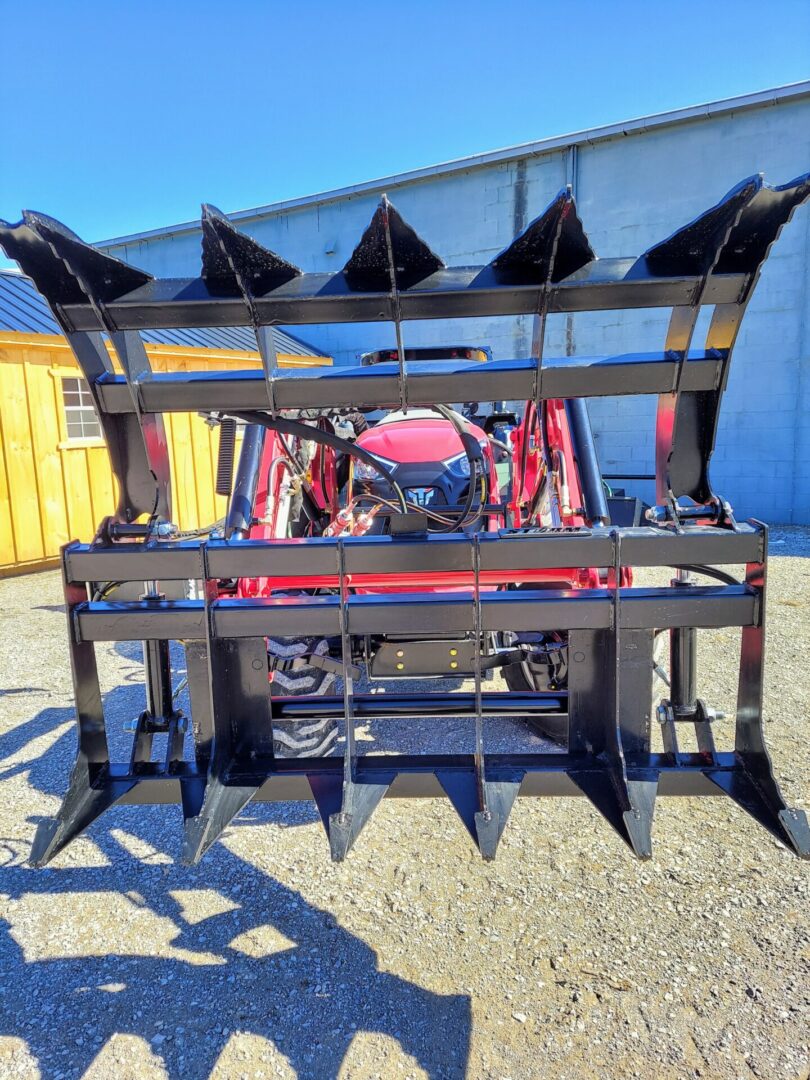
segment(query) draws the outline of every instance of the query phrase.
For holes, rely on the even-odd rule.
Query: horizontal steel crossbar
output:
[[[447,798],[436,774],[451,772],[474,781],[475,771],[472,755],[363,755],[358,758],[358,779],[372,781],[377,774],[394,775],[385,794],[386,798]],[[577,797],[585,794],[571,774],[590,770],[600,775],[604,770],[602,766],[586,755],[560,754],[487,754],[487,775],[496,781],[500,773],[508,776],[523,773],[519,797]],[[342,777],[343,763],[341,758],[327,758],[303,763],[279,761],[240,766],[235,762],[229,780],[233,783],[258,784],[253,802],[312,801],[311,779]],[[677,766],[667,754],[650,754],[628,761],[628,768],[637,775],[658,775],[658,794],[665,796],[720,796],[724,792],[705,774],[711,772],[733,771],[737,764],[734,753],[716,754],[710,770],[700,754],[682,754]],[[160,775],[158,767],[143,766],[133,784],[118,801],[119,805],[180,803],[182,786],[204,785],[205,777],[191,764],[183,762],[175,776]],[[110,780],[125,785],[130,775],[126,766],[111,765]]]
[[[678,357],[654,352],[578,358],[551,358],[544,360],[541,397],[547,399],[669,393],[680,375],[680,386],[683,391],[710,391],[716,388],[725,360],[719,352],[692,352],[682,370]],[[280,409],[396,407],[401,402],[398,366],[390,362],[366,367],[332,367],[276,370],[273,377],[273,405]],[[408,399],[411,406],[439,404],[458,399],[458,395],[477,400],[528,400],[534,396],[538,364],[532,359],[479,362],[421,361],[408,367]],[[139,379],[135,385],[142,412],[232,411],[271,408],[264,372],[258,370],[158,373]],[[121,414],[135,411],[132,396],[123,376],[105,376],[97,382],[100,400],[106,413]]]
[[[681,627],[716,627],[756,625],[759,610],[758,593],[746,585],[690,588],[621,589],[622,629]],[[482,595],[480,601],[483,631],[599,630],[611,628],[614,600],[612,590],[523,590]],[[273,636],[339,635],[340,631],[340,597],[331,596],[298,596],[265,599],[217,600],[210,605],[211,635],[218,640]],[[156,639],[201,639],[205,637],[205,605],[201,600],[85,603],[76,608],[74,616],[77,641],[111,641]],[[409,593],[403,594],[351,596],[346,604],[350,634],[466,633],[470,627],[470,596],[456,593]]]
[[[336,575],[338,543],[343,547],[345,572],[351,578],[371,574],[387,574],[459,572],[470,570],[470,541],[461,535],[417,537],[371,536],[353,538],[227,542],[223,541],[100,545],[73,545],[65,550],[66,568],[72,581],[143,580],[177,580],[201,578],[288,577],[327,577]],[[686,527],[680,532],[650,526],[619,529],[623,563],[634,567],[738,564],[762,560],[764,543],[762,531],[744,523],[733,530],[698,526]],[[506,574],[523,570],[565,567],[611,567],[614,561],[613,530],[573,530],[564,532],[482,533],[478,539],[481,573]]]
[[[686,275],[668,278],[627,278],[635,259],[604,259],[592,262],[587,269],[547,290],[545,284],[502,285],[487,267],[461,267],[441,270],[398,294],[402,321],[534,314],[542,297],[547,294],[549,312],[567,312],[667,307],[692,304],[701,283],[701,275]],[[105,305],[105,315],[116,329],[146,329],[246,325],[250,322],[242,298],[212,295],[201,279],[157,279]],[[341,275],[311,273],[297,277],[267,295],[254,298],[253,305],[261,325],[394,321],[396,311],[390,292],[352,292]],[[746,274],[713,275],[705,289],[704,304],[737,303],[746,282]],[[76,331],[105,329],[90,303],[63,304],[64,315]]]

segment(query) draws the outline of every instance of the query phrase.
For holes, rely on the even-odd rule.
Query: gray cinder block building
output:
[[[232,214],[239,227],[306,270],[332,271],[344,265],[383,191],[448,265],[485,263],[510,242],[567,182],[573,187],[581,217],[597,256],[635,256],[704,210],[742,178],[761,171],[770,184],[781,184],[810,169],[810,81],[782,88],[513,147]],[[768,260],[737,345],[713,466],[714,487],[731,501],[740,516],[755,515],[772,522],[810,522],[810,207],[800,208]],[[669,312],[646,311],[550,317],[545,355],[587,355],[661,348]],[[590,404],[604,471],[611,473],[652,470],[655,402],[644,398],[595,400]],[[199,266],[199,225],[195,221],[105,242],[113,254],[162,276],[195,274]],[[487,344],[499,358],[530,354],[531,318],[520,317],[405,324],[406,344],[454,343]],[[341,364],[356,361],[361,352],[393,344],[393,330],[383,323],[307,327],[307,338]],[[627,486],[650,499],[653,485],[642,483]],[[200,199],[216,200],[216,192],[198,192]]]

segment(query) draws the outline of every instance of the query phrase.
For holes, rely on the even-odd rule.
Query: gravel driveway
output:
[[[518,800],[494,863],[484,864],[447,803],[384,801],[344,865],[330,864],[325,836],[310,804],[249,807],[196,869],[178,866],[181,818],[178,808],[115,808],[44,871],[25,866],[36,821],[56,811],[73,755],[74,733],[58,574],[49,573],[0,582],[0,917],[5,921],[0,976],[0,1077],[67,1077],[330,1077],[621,1078],[713,1077],[806,1080],[810,1061],[810,865],[793,857],[726,799],[658,801],[653,862],[638,863],[584,800]],[[766,713],[771,755],[789,803],[810,806],[810,530],[790,529],[772,533]],[[106,704],[116,726],[138,710],[143,675],[136,650],[100,648]],[[721,631],[702,660],[703,693],[720,709],[733,710],[737,632]],[[526,735],[507,724],[495,732],[497,744]],[[718,731],[724,745],[733,724],[725,720]]]

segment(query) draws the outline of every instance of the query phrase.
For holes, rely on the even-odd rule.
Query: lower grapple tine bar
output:
[[[350,623],[344,542],[339,537],[337,547],[339,590],[339,610],[345,734],[344,769],[342,783],[342,795],[339,811],[327,815],[321,810],[322,818],[326,821],[332,859],[337,862],[343,861],[365,825],[390,786],[393,776],[375,774],[373,783],[358,774],[352,674]],[[334,784],[317,785],[311,789],[320,807],[335,803]]]
[[[621,533],[614,529],[611,533],[613,548],[613,625],[609,638],[611,651],[610,678],[610,694],[603,712],[601,726],[592,727],[590,752],[580,767],[570,770],[571,778],[638,857],[644,859],[651,858],[651,831],[658,780],[657,773],[648,769],[640,769],[628,774],[622,743],[620,724],[621,682],[623,655],[621,587],[622,565]]]
[[[480,852],[486,861],[494,860],[499,842],[518,793],[525,773],[517,769],[496,779],[488,777],[484,741],[484,723],[482,693],[482,675],[481,652],[483,633],[480,586],[480,548],[479,537],[477,533],[472,536],[473,595],[473,647],[475,690],[475,751],[474,756],[479,809],[475,814],[475,833]]]
[[[191,796],[183,799],[184,833],[181,860],[186,865],[196,864],[258,790],[261,780],[245,783],[230,779],[229,771],[234,764],[234,742],[229,705],[229,688],[225,679],[228,663],[220,663],[223,645],[213,634],[212,604],[217,600],[217,581],[211,577],[207,562],[207,552],[204,548],[202,570],[206,612],[206,639],[208,662],[208,680],[211,716],[213,723],[213,745],[202,793],[194,791]],[[266,670],[256,673],[266,680]]]
[[[767,563],[767,526],[761,525],[763,532],[763,553],[761,562],[746,564],[746,584],[760,593],[759,618],[756,625],[744,627],[742,631],[735,742],[735,766],[732,770],[706,769],[705,774],[771,833],[803,858],[810,859],[810,825],[804,812],[787,806],[774,776],[772,762],[765,742],[763,723],[763,692]]]

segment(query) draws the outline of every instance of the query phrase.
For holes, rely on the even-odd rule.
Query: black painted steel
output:
[[[763,260],[796,206],[810,195],[810,176],[774,189],[749,177],[709,210],[636,259],[596,259],[567,189],[487,266],[448,268],[384,197],[346,266],[335,274],[306,273],[240,231],[214,207],[203,206],[202,276],[191,280],[158,280],[95,249],[46,216],[26,212],[18,225],[0,224],[0,243],[32,277],[64,330],[94,396],[120,492],[119,505],[92,545],[69,545],[62,556],[79,740],[68,792],[56,819],[39,827],[31,859],[42,865],[113,803],[182,803],[185,860],[196,862],[248,800],[314,799],[328,832],[333,858],[344,859],[382,798],[447,796],[485,858],[493,858],[516,796],[587,796],[638,857],[649,858],[656,797],[726,793],[801,856],[810,856],[810,833],[804,815],[784,805],[764,742],[762,710],[766,532],[759,524],[740,525],[709,483],[709,464],[732,350]],[[263,428],[248,429],[224,541],[171,543],[159,526],[171,516],[170,472],[161,412],[194,411],[259,415],[301,409],[405,407],[471,399],[566,400],[590,528],[443,536],[413,535],[260,542],[239,540],[249,523]],[[531,357],[482,363],[431,360],[408,368],[401,327],[408,320],[532,314],[541,327],[548,312],[672,307],[664,351],[620,356],[541,360],[541,333]],[[610,530],[584,398],[620,394],[658,394],[655,526]],[[465,665],[475,676],[474,694],[356,696],[352,682],[354,648],[370,635],[397,634],[470,643]],[[271,325],[387,320],[395,322],[399,363],[340,369],[280,371],[268,332]],[[145,640],[150,720],[170,727],[169,750],[162,764],[151,760],[152,724],[138,720],[129,762],[110,762],[94,642]],[[138,329],[187,326],[253,325],[264,371],[153,374]],[[564,633],[569,675],[567,693],[499,696],[483,691],[482,674],[493,632]],[[734,752],[718,752],[694,675],[696,629],[742,626],[742,648]],[[266,638],[270,635],[339,639],[344,695],[320,700],[269,698]],[[365,755],[355,737],[356,717],[467,717],[474,723],[475,753],[418,757]],[[273,719],[334,714],[343,718],[347,748],[341,758],[290,762],[273,758]],[[490,754],[485,719],[502,711],[523,717],[546,712],[568,728],[568,752],[556,754]],[[651,751],[653,632],[670,628],[675,646],[673,680],[680,720],[695,724],[699,753],[678,751],[673,710],[665,718],[663,755]],[[746,563],[746,583],[631,589],[622,576],[630,566],[713,566]],[[85,581],[178,581],[198,581],[203,600],[90,602]],[[168,641],[186,644],[195,761],[182,761],[181,729],[173,714]],[[410,574],[466,574],[467,590],[354,594],[355,580]],[[312,595],[255,600],[221,598],[219,581],[267,576],[316,582]],[[603,589],[489,591],[492,583],[531,584],[533,571],[562,567],[601,568]],[[703,351],[690,349],[701,310],[714,307]],[[109,335],[124,376],[115,375],[101,332]],[[141,515],[149,522],[125,535]]]
[[[589,525],[605,525],[609,523],[609,513],[586,402],[580,398],[565,400],[565,406],[573,448],[583,494],[585,518]]]
[[[253,510],[259,477],[260,463],[266,435],[266,429],[259,425],[247,424],[244,431],[237,473],[225,521],[225,536],[229,541],[233,536],[242,537],[248,534],[254,517]]]

